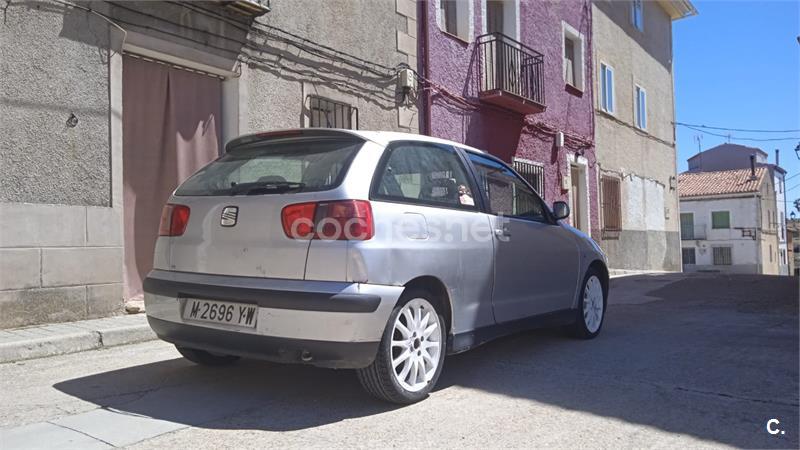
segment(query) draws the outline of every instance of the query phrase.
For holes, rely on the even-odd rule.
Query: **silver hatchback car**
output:
[[[602,327],[608,292],[608,273],[604,254],[590,237],[559,221],[569,215],[568,205],[557,201],[550,210],[529,185],[500,159],[454,142],[411,134],[321,129],[303,129],[247,135],[228,142],[225,155],[200,170],[178,188],[165,206],[156,246],[154,268],[144,282],[147,318],[158,337],[175,345],[184,357],[199,364],[222,365],[247,357],[336,368],[356,368],[359,380],[370,394],[392,402],[409,403],[425,399],[440,377],[445,354],[459,353],[503,335],[538,326],[565,326],[580,338],[594,338]]]

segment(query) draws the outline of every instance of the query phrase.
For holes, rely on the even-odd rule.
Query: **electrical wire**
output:
[[[208,17],[223,21],[245,32],[253,32],[259,35],[272,38],[295,46],[310,53],[328,52],[341,59],[350,60],[364,66],[365,69],[380,75],[393,75],[396,71],[398,67],[391,67],[370,61],[319,43],[277,27],[262,23],[256,22],[250,24],[224,16],[218,13],[198,5],[189,3],[185,3],[169,2],[179,6],[185,7]],[[276,33],[286,35],[283,37],[277,36]],[[295,42],[290,41],[286,36],[295,40]],[[309,47],[309,45],[319,47],[317,48]]]
[[[708,129],[728,131],[742,132],[755,133],[781,133],[800,132],[800,129],[784,130],[770,130],[748,129],[727,128],[723,127],[716,127],[703,125],[689,124],[684,123],[680,122],[675,122],[675,125]]]
[[[785,190],[784,192],[787,192],[794,189],[798,187],[800,187],[800,184],[797,184]]]
[[[785,179],[784,182],[785,184],[785,182],[790,180],[798,176],[800,176],[800,173],[793,175],[792,176]]]
[[[344,63],[363,72],[368,72],[383,78],[392,78],[397,75],[398,67],[393,68],[358,57],[332,48],[279,28],[255,22],[249,27],[239,21],[218,14],[196,5],[188,3],[175,4],[187,8],[203,15],[223,21],[247,33],[251,33],[268,39],[272,39],[292,46],[302,51],[324,59]],[[118,2],[106,1],[109,5],[152,19],[185,29],[200,33],[234,43],[253,51],[261,53],[270,53],[252,40],[246,38],[242,40],[212,32],[204,29],[193,27],[131,8]],[[186,36],[160,29],[124,21],[118,19],[120,22],[148,29],[233,54],[238,56],[240,51],[215,45]],[[254,58],[250,53],[245,57]]]
[[[732,140],[740,141],[759,142],[789,141],[800,140],[800,136],[795,137],[777,138],[748,138],[735,136],[716,133],[697,128],[685,124],[681,126],[703,133]]]
[[[118,24],[103,14],[88,7],[60,0],[51,0],[57,3],[69,7],[80,9],[98,16],[105,20],[105,21],[122,32],[122,42],[121,47],[126,42],[127,38],[127,31]]]
[[[395,78],[401,69],[409,68],[421,86],[420,91],[434,91],[451,103],[463,109],[475,111],[488,106],[450,91],[437,83],[420,75],[403,62],[393,68],[373,62],[313,41],[277,27],[256,22],[250,24],[224,16],[195,4],[187,3],[168,2],[177,6],[185,7],[203,15],[223,21],[248,34],[253,33],[267,39],[272,39],[293,46],[302,51],[328,60],[342,62],[355,68],[385,78]],[[60,0],[53,0],[61,4],[82,9],[97,15],[122,31],[126,37],[128,33],[121,27],[116,22],[153,31],[235,55],[238,60],[250,61],[263,64],[275,64],[275,62],[252,54],[213,44],[209,42],[166,30],[117,18],[113,21],[107,16],[94,10]],[[120,9],[181,28],[230,42],[255,52],[272,54],[280,58],[282,55],[271,53],[247,38],[243,40],[215,33],[134,9],[114,1],[105,2]],[[556,127],[540,122],[526,122],[522,129],[526,132],[555,135],[557,131]],[[565,143],[578,148],[587,148],[594,144],[592,140],[565,131]]]

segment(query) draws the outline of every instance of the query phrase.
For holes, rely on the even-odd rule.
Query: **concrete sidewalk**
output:
[[[106,318],[12,329],[0,330],[0,363],[52,356],[152,340],[156,337],[148,325],[145,314],[136,314]]]

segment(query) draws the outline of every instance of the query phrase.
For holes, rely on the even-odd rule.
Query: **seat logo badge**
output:
[[[238,216],[238,207],[234,206],[226,206],[222,211],[220,224],[224,227],[232,227],[236,225]]]

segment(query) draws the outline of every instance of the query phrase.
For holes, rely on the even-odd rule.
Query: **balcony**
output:
[[[523,114],[537,113],[545,110],[544,75],[544,59],[542,54],[523,44],[501,33],[494,33],[478,36],[477,41],[480,72],[480,81],[479,98],[483,101]]]
[[[681,240],[706,240],[706,227],[703,225],[688,226],[682,223],[681,230]]]

